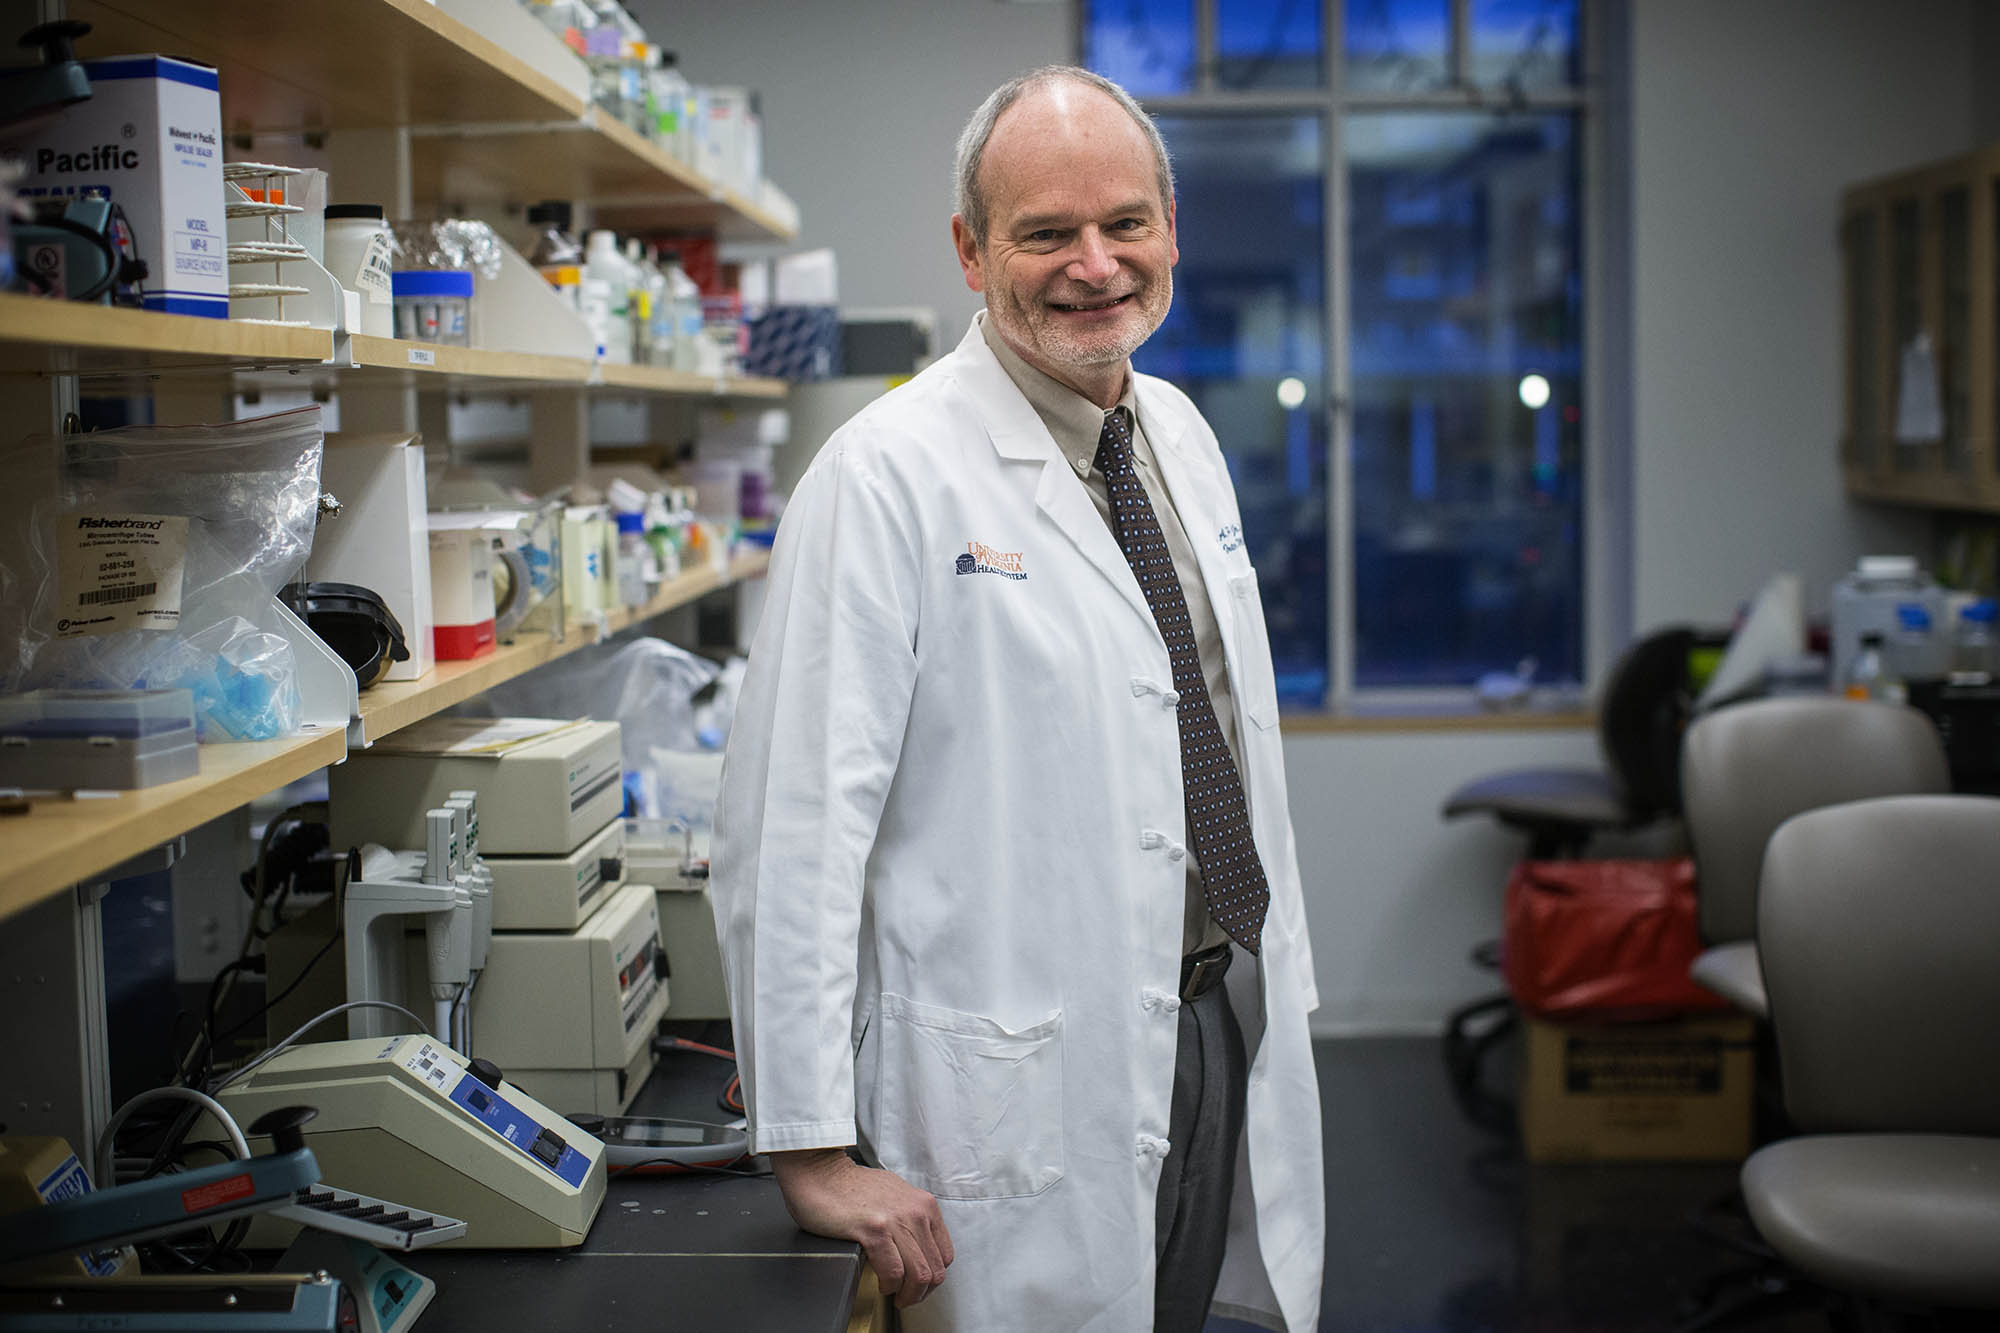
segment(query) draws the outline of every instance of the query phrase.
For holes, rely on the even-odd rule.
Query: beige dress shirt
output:
[[[1176,512],[1149,445],[1129,372],[1120,404],[1132,413],[1134,425],[1132,449],[1135,470],[1144,486],[1164,536],[1189,613],[1202,671],[1222,735],[1239,775],[1242,769],[1236,715],[1219,627],[1192,546]],[[984,311],[978,317],[982,335],[1009,376],[1039,416],[1115,537],[1107,480],[1094,461],[1105,413],[1087,398],[1024,361],[1001,337]],[[1229,936],[1208,915],[1202,877],[1191,836],[1183,834],[1188,847],[1183,946],[1187,955],[1226,942]]]

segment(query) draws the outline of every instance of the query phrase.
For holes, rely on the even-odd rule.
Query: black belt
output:
[[[1185,1003],[1200,998],[1221,983],[1231,962],[1232,948],[1228,941],[1186,957],[1182,959],[1179,998]]]

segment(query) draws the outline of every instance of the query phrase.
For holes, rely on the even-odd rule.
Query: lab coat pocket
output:
[[[991,1199],[1037,1194],[1063,1177],[1062,1013],[1059,1009],[1033,1026],[1015,1032],[984,1016],[922,1003],[885,991],[875,1021],[881,1064],[878,1150],[882,1165],[942,1199]]]
[[[1253,572],[1230,577],[1229,584],[1237,614],[1236,653],[1232,663],[1232,686],[1236,691],[1242,714],[1266,731],[1277,724],[1278,712],[1274,675],[1257,574]]]

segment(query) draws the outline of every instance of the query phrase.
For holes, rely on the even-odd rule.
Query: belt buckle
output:
[[[1226,954],[1218,955],[1211,954],[1196,959],[1186,982],[1182,988],[1180,998],[1183,1002],[1190,1002],[1203,993],[1204,983],[1210,972],[1218,968],[1228,960]]]

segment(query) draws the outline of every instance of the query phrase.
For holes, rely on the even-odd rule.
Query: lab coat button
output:
[[[1168,853],[1169,859],[1175,862],[1179,862],[1185,858],[1187,854],[1186,847],[1176,844],[1169,849]]]
[[[1161,695],[1163,707],[1170,709],[1176,707],[1181,697],[1177,691],[1168,690]]]

